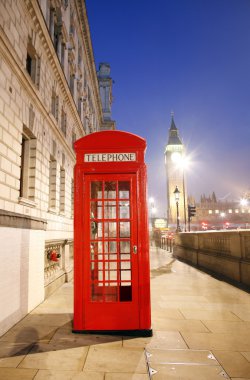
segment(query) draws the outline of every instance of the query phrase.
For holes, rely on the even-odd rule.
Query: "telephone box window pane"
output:
[[[120,237],[130,237],[130,222],[120,222]]]
[[[101,201],[95,202],[97,201],[91,201],[91,218],[98,219],[96,218],[101,219],[102,219],[102,203]]]
[[[118,300],[118,289],[116,285],[112,283],[110,284],[106,284],[105,288],[104,289],[104,293],[105,301],[108,302],[117,302]]]
[[[126,182],[128,181],[124,182],[120,182],[118,183],[119,199],[129,199],[130,189],[130,182]]]
[[[98,259],[98,255],[102,255],[102,242],[94,243],[93,242],[90,244],[91,260],[96,260]]]
[[[105,255],[105,260],[117,260],[117,255],[115,254],[108,254],[110,255]]]
[[[116,253],[117,251],[117,242],[113,241],[109,242],[109,252],[112,253]]]
[[[122,270],[120,273],[121,277],[121,281],[131,281],[131,271],[129,270]]]
[[[130,260],[130,254],[121,254],[121,260]]]
[[[103,301],[103,284],[101,283],[93,283],[91,287],[91,300],[94,301]]]
[[[92,182],[91,183],[91,198],[93,199],[100,198],[98,199],[102,198],[102,182],[100,181],[94,181]]]
[[[125,281],[127,282],[124,281],[122,282],[121,282],[120,286],[131,286],[131,281]]]
[[[105,202],[104,203],[104,218],[107,219],[116,219],[116,202],[114,201],[107,201]]]
[[[117,235],[117,227],[116,222],[105,222],[104,225],[104,236],[107,237],[116,237]]]
[[[117,271],[115,270],[108,270],[110,271],[105,271],[105,281],[117,281]],[[107,285],[106,283],[105,285]]]
[[[105,265],[105,269],[116,270],[117,270],[117,262],[106,262]]]
[[[99,234],[102,233],[102,228],[101,223],[99,223],[95,221],[91,220],[90,223],[90,235],[91,239],[95,239],[99,236],[103,236]]]
[[[116,182],[110,181],[109,182],[105,182],[104,197],[106,199],[116,199]]]
[[[122,219],[129,219],[130,217],[130,210],[129,201],[123,201],[119,203],[119,218]]]
[[[124,270],[130,270],[131,268],[131,263],[129,262],[121,262],[120,265],[121,269]]]
[[[104,247],[105,251],[103,252],[108,253],[116,253],[117,251],[117,242],[115,241],[111,241],[107,242],[108,241],[104,242]]]
[[[97,238],[101,238],[103,235],[103,223],[101,222],[97,222]]]
[[[130,253],[130,241],[121,241],[120,244],[120,253]]]
[[[131,283],[122,283],[120,287],[120,300],[121,302],[132,301],[132,290]]]
[[[104,253],[103,252],[103,243],[102,242],[98,242],[98,254]]]

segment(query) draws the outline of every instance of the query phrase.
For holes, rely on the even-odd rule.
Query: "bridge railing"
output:
[[[179,233],[175,235],[174,256],[191,263],[197,267],[204,268],[216,273],[224,276],[234,281],[250,286],[250,230],[236,231],[214,231],[183,233]]]

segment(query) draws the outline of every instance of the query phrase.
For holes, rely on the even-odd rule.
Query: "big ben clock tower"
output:
[[[184,151],[184,146],[179,136],[178,130],[175,124],[173,114],[171,120],[171,125],[169,131],[168,142],[165,151],[165,163],[166,167],[167,187],[167,209],[168,225],[176,225],[177,219],[177,210],[175,196],[174,192],[177,186],[180,192],[180,196],[178,204],[179,214],[179,221],[181,226],[183,226],[185,222],[184,210],[185,200],[184,175],[182,161],[183,163]]]

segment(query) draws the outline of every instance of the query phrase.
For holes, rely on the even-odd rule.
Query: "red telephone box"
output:
[[[76,152],[74,206],[74,315],[73,332],[86,333],[102,333],[151,336],[150,289],[149,254],[148,231],[148,220],[146,198],[146,167],[144,160],[146,141],[142,138],[132,134],[120,131],[103,131],[88,135],[75,142],[74,146]]]

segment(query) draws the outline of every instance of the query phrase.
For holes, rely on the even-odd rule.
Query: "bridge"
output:
[[[224,277],[229,280],[243,285],[250,286],[250,230],[236,230],[234,231],[223,231],[213,232],[209,231],[203,232],[180,233],[175,236],[174,254],[176,258],[183,260],[195,266],[215,273]]]

